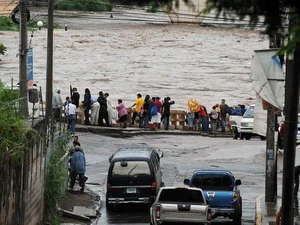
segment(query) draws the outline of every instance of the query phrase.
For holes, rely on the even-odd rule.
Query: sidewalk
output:
[[[274,203],[266,202],[265,201],[265,195],[262,195],[256,198],[255,211],[255,225],[275,225],[276,218],[276,214],[279,210],[282,202],[282,200],[281,196],[277,196],[275,201]],[[294,224],[296,225],[300,225],[299,206],[298,200],[295,204],[295,211]]]
[[[88,132],[105,135],[112,136],[125,137],[129,137],[135,135],[140,135],[147,134],[147,135],[151,134],[156,135],[160,134],[181,135],[198,135],[210,137],[218,137],[233,138],[233,133],[229,131],[225,133],[221,132],[207,133],[209,132],[200,131],[178,130],[164,130],[163,128],[157,129],[159,130],[154,130],[150,128],[143,128],[133,127],[121,128],[117,126],[110,127],[98,126],[88,125],[76,124],[76,132]]]
[[[281,205],[281,197],[279,196],[277,196],[275,201],[274,203],[266,202],[265,201],[265,195],[262,195],[256,198],[255,207],[255,225],[275,225],[276,218],[276,214],[279,210]]]

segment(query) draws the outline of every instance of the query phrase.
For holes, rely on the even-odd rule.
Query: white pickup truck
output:
[[[211,223],[212,213],[210,208],[207,204],[205,197],[204,197],[202,189],[193,187],[162,187],[157,195],[155,200],[153,204],[150,209],[150,225],[159,225],[163,223],[169,223],[173,224],[178,223],[204,224],[206,225]]]
[[[253,133],[254,114],[255,110],[255,106],[254,104],[249,106],[243,115],[244,116],[234,115],[230,115],[229,120],[229,122],[234,133],[234,137],[243,139],[250,140],[252,136],[260,136],[261,141],[262,140],[264,140],[267,138],[264,136]]]

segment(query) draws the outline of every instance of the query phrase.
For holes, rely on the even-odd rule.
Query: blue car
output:
[[[208,205],[209,205],[212,211],[212,219],[218,217],[222,217],[232,219],[234,225],[241,225],[242,211],[242,198],[240,195],[240,191],[237,186],[241,185],[241,180],[237,179],[236,181],[233,175],[230,171],[222,170],[196,170],[192,175],[190,179],[185,179],[183,183],[191,187],[196,187],[202,189]]]

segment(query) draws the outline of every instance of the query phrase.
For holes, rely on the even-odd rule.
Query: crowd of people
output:
[[[121,128],[125,128],[128,126],[133,126],[138,120],[138,126],[141,128],[149,128],[150,126],[154,129],[160,129],[162,124],[164,130],[170,130],[170,122],[171,106],[176,103],[168,96],[163,99],[157,96],[153,97],[147,95],[143,98],[142,94],[138,93],[135,102],[127,108],[122,99],[118,99],[118,104],[114,107],[111,101],[109,93],[99,92],[97,97],[91,95],[90,90],[86,87],[82,102],[84,114],[84,124],[89,125],[111,127],[114,121],[118,122]],[[186,122],[188,129],[197,131],[201,130],[205,132],[215,132],[217,131],[226,132],[226,122],[228,114],[237,115],[242,115],[246,110],[244,105],[239,105],[234,108],[227,105],[224,98],[222,99],[220,104],[213,105],[209,111],[204,105],[199,105],[196,110],[187,108],[186,115]],[[56,90],[52,100],[54,117],[58,119],[62,109],[67,117],[68,128],[74,136],[77,117],[76,115],[80,104],[80,95],[78,92],[76,87],[73,87],[71,96],[66,97],[65,101],[63,104],[60,94],[60,90]],[[133,112],[131,117],[127,114],[132,110]],[[130,122],[127,120],[131,118]]]

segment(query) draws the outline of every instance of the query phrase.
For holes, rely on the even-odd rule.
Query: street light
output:
[[[39,29],[40,31],[43,25],[43,22],[42,21],[38,21],[37,24],[37,25]]]

